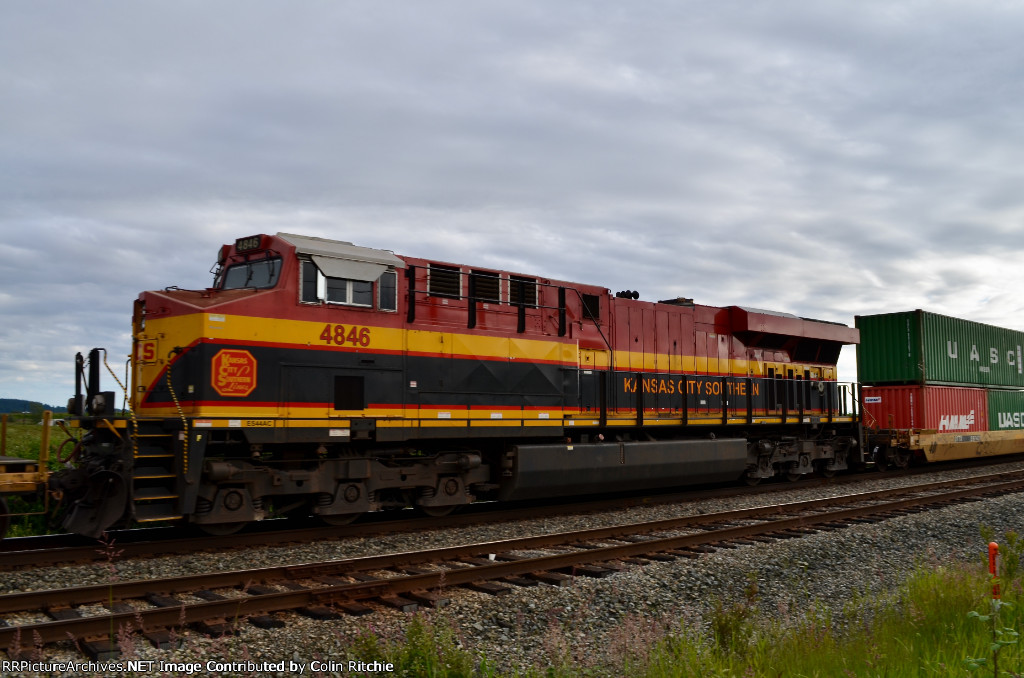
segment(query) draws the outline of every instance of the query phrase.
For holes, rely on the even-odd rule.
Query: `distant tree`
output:
[[[45,409],[54,410],[54,408],[46,404],[22,399],[0,398],[0,414],[24,414],[40,416]],[[62,412],[66,408],[60,408]]]

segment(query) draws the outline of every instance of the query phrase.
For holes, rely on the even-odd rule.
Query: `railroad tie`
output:
[[[249,617],[249,623],[261,629],[271,629],[282,628],[286,626],[284,621],[269,615],[257,615],[255,616]]]
[[[508,576],[500,579],[499,581],[521,587],[534,587],[539,585],[539,581],[521,576]]]
[[[558,571],[574,576],[584,576],[594,578],[603,578],[615,573],[610,569],[595,565],[579,564],[558,569]]]
[[[166,608],[169,607],[181,607],[184,603],[172,597],[161,595],[163,594],[149,593],[144,597],[148,602],[156,607]]]
[[[238,635],[239,631],[236,625],[228,623],[225,619],[219,618],[192,623],[192,627],[196,630],[210,638],[219,638]]]
[[[69,607],[54,607],[46,610],[47,615],[51,617],[51,619],[58,621],[81,618],[81,613],[76,609]]]
[[[374,613],[374,609],[371,607],[355,601],[351,602],[340,603],[338,606],[344,613],[350,616],[363,616]]]
[[[90,638],[84,640],[80,645],[85,652],[93,661],[100,662],[108,661],[116,658],[120,656],[120,650],[117,645],[108,638]]]
[[[527,577],[534,579],[542,583],[545,583],[554,586],[568,586],[571,582],[571,578],[567,575],[555,572],[542,572],[529,573]]]
[[[626,558],[622,558],[621,562],[628,564],[642,566],[651,564],[651,560],[645,557],[630,557]]]
[[[450,599],[441,596],[439,593],[420,590],[422,591],[413,591],[406,594],[408,598],[425,607],[439,609],[446,606],[450,603]]]
[[[675,556],[684,558],[695,559],[699,558],[702,554],[696,551],[687,549],[672,549],[665,552]]]
[[[416,612],[419,608],[419,604],[411,599],[400,596],[395,595],[391,596],[381,596],[378,601],[387,606],[408,613]]]
[[[510,592],[511,588],[509,585],[494,581],[479,581],[466,584],[463,587],[476,591],[486,593],[490,595],[504,595]]]
[[[296,610],[297,614],[316,620],[335,620],[341,618],[341,614],[323,605],[314,605],[300,608]]]
[[[161,629],[160,630],[144,631],[143,634],[156,649],[167,650],[180,648],[185,640],[179,635],[172,636],[169,630]]]

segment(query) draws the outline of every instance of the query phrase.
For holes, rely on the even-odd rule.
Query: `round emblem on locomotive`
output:
[[[256,388],[256,375],[257,361],[249,351],[234,349],[221,349],[212,359],[211,383],[214,389],[219,395],[227,397],[246,397]]]

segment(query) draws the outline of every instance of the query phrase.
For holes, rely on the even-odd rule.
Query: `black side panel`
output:
[[[207,405],[263,406],[279,403],[289,406],[310,408],[301,415],[318,416],[340,404],[349,410],[356,398],[337,400],[335,376],[364,376],[363,399],[365,406],[400,406],[406,402],[426,405],[544,407],[574,406],[578,398],[575,369],[552,364],[520,361],[414,356],[352,351],[323,351],[252,346],[204,345],[193,348],[177,359],[172,368],[173,385],[180,401],[187,406],[197,401]],[[222,349],[245,351],[255,365],[255,384],[250,394],[235,397],[219,395],[212,383],[211,360]],[[149,405],[169,405],[173,401],[162,377],[145,400]]]

